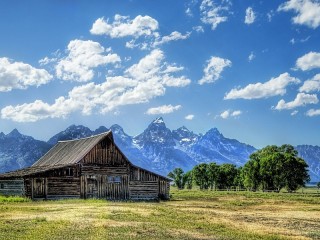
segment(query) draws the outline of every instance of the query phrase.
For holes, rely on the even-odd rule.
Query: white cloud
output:
[[[1,118],[21,122],[32,122],[48,118],[63,118],[74,112],[81,111],[82,114],[89,115],[93,112],[107,113],[112,111],[116,111],[118,107],[126,105],[144,103],[156,97],[164,95],[167,87],[182,87],[190,84],[190,80],[183,76],[176,76],[178,71],[167,70],[167,68],[175,65],[164,62],[164,55],[161,50],[157,49],[144,57],[137,63],[125,70],[122,76],[107,77],[106,81],[100,84],[90,83],[80,86],[74,88],[69,92],[67,97],[60,97],[51,105],[38,100],[32,103],[25,104],[14,106],[7,106],[1,110]]]
[[[204,68],[203,73],[204,71],[204,76],[197,82],[201,85],[205,83],[211,83],[219,79],[223,70],[227,67],[231,67],[232,63],[230,60],[221,58],[219,57],[211,57],[207,62],[207,66]]]
[[[273,10],[271,10],[271,11],[267,13],[267,17],[269,22],[271,22],[273,17],[274,17],[275,14]]]
[[[186,118],[184,119],[189,120],[193,120],[194,117],[196,117],[192,114],[190,114],[184,117]]]
[[[254,53],[252,51],[248,57],[248,60],[249,62],[254,61],[252,60],[256,57]]]
[[[150,108],[147,110],[146,114],[150,115],[167,114],[168,114],[180,109],[181,107],[181,105],[172,106],[171,104],[169,105],[163,105],[158,107]]]
[[[311,109],[307,111],[306,114],[307,116],[311,117],[315,116],[320,115],[320,109]]]
[[[129,16],[123,16],[116,14],[114,18],[114,22],[109,25],[109,20],[105,21],[104,18],[98,18],[94,23],[90,31],[91,34],[98,35],[107,35],[113,38],[119,38],[131,36],[137,38],[143,36],[147,36],[154,35],[156,30],[158,29],[158,21],[153,18],[149,16],[143,16],[139,15],[133,19],[130,19]]]
[[[304,71],[311,70],[311,69],[320,68],[320,53],[316,52],[310,52],[297,59],[296,64],[296,68],[300,69]]]
[[[291,10],[297,13],[297,15],[296,16],[292,18],[294,24],[305,25],[311,28],[317,28],[320,24],[320,2],[316,0],[289,0],[279,6],[278,11],[291,11]]]
[[[193,15],[193,14],[190,7],[188,7],[185,12],[187,16],[192,17]]]
[[[45,58],[41,59],[38,61],[41,67],[42,66],[47,65],[51,63],[57,62],[58,60],[58,58],[50,58],[46,56]]]
[[[293,37],[290,41],[290,42],[293,46],[296,42],[296,41]]]
[[[120,57],[117,54],[109,53],[110,49],[106,49],[99,44],[99,43],[88,40],[89,41],[77,40],[78,39],[70,41],[67,49],[68,55],[60,60],[56,66],[56,74],[58,78],[65,80],[75,81],[82,82],[90,81],[94,77],[94,73],[93,68],[104,65],[109,64],[113,64],[117,63],[121,61]]]
[[[161,40],[156,40],[153,45],[155,46],[162,45],[162,44],[167,43],[171,41],[183,40],[189,38],[191,34],[190,32],[189,32],[184,35],[179,32],[175,31],[170,34],[170,35],[162,37]]]
[[[275,78],[270,79],[268,82],[262,83],[259,82],[254,84],[250,84],[245,87],[241,89],[237,88],[232,89],[229,93],[228,92],[224,98],[225,99],[240,99],[238,98],[247,99],[253,99],[266,98],[279,95],[284,95],[286,92],[286,87],[290,84],[296,84],[300,83],[300,80],[296,78],[292,77],[287,73],[284,73]]]
[[[245,20],[244,22],[249,25],[250,24],[254,23],[256,17],[255,13],[251,7],[248,7],[246,10]]]
[[[300,92],[307,92],[320,91],[320,74],[315,75],[312,79],[311,79],[304,82],[304,83],[299,89]]]
[[[202,26],[194,26],[192,29],[198,33],[203,33],[204,31],[204,30]]]
[[[295,110],[289,115],[294,116],[299,112],[296,110]]]
[[[30,86],[39,86],[47,83],[54,77],[47,72],[47,71],[43,69],[39,69],[35,68],[28,64],[21,62],[11,62],[8,58],[2,57],[4,58],[0,58],[0,92],[5,92],[10,91],[14,89],[25,89]]]
[[[224,0],[217,4],[214,0],[202,0],[200,7],[201,19],[203,23],[211,25],[211,30],[215,30],[217,26],[221,23],[225,22],[228,20],[228,16],[230,13],[229,9],[232,3],[228,0]]]
[[[230,118],[231,117],[237,117],[241,115],[242,113],[242,111],[238,110],[234,111],[228,110],[225,111],[220,114],[220,116],[221,118],[226,119]]]
[[[314,94],[298,93],[296,97],[293,101],[289,102],[286,103],[283,99],[280,100],[277,105],[274,109],[278,110],[291,109],[309,104],[317,104],[319,101],[316,94]]]

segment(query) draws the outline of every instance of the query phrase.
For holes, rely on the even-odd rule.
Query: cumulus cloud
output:
[[[309,104],[317,104],[319,101],[316,94],[314,94],[298,93],[296,97],[293,101],[289,102],[286,103],[283,99],[280,100],[277,105],[274,109],[278,110],[291,109]]]
[[[124,71],[123,75],[119,76],[107,77],[105,82],[98,84],[92,82],[84,85],[73,88],[69,93],[67,97],[60,97],[52,104],[45,103],[40,100],[30,103],[14,106],[7,106],[1,110],[1,118],[21,122],[32,122],[48,118],[63,118],[74,112],[80,111],[83,115],[90,115],[94,111],[104,114],[115,110],[119,107],[124,105],[144,103],[154,98],[165,94],[166,88],[171,87],[183,87],[190,84],[190,80],[183,76],[177,76],[177,71],[167,70],[169,66],[174,66],[174,64],[168,64],[165,60],[165,56],[161,50],[156,49],[143,58],[137,63],[128,68]]]
[[[150,115],[167,114],[168,114],[180,109],[181,107],[181,105],[172,106],[171,104],[169,105],[163,105],[158,107],[150,108],[147,110],[146,114]]]
[[[300,69],[304,71],[311,70],[311,69],[320,68],[320,53],[316,52],[310,52],[297,59],[296,64],[296,68]]]
[[[313,77],[313,78],[306,81],[304,83],[299,89],[300,92],[307,92],[320,91],[320,74],[318,74]]]
[[[175,31],[173,32],[169,35],[167,36],[163,36],[160,40],[156,40],[153,45],[156,47],[156,46],[173,41],[182,40],[186,39],[190,37],[191,33],[189,32],[184,35],[179,32]]]
[[[296,110],[295,110],[289,115],[294,116],[299,112]]]
[[[190,114],[184,117],[186,118],[184,119],[189,120],[193,120],[194,117],[196,117],[192,114]]]
[[[286,92],[286,87],[290,84],[296,84],[300,83],[300,80],[296,78],[290,76],[289,73],[283,73],[277,77],[270,80],[268,82],[262,83],[259,82],[254,84],[250,84],[243,88],[235,88],[225,95],[224,99],[240,99],[238,98],[247,99],[253,99],[266,98],[279,95],[284,95]]]
[[[3,58],[0,58],[0,92],[5,92],[10,91],[14,89],[25,89],[31,86],[39,86],[47,83],[54,77],[47,72],[47,71],[43,69],[39,69],[35,68],[28,64],[21,62],[14,62],[4,56]]]
[[[211,57],[207,62],[207,64],[204,69],[203,72],[204,72],[204,76],[197,82],[201,85],[205,83],[211,83],[219,79],[221,75],[221,74],[226,67],[231,67],[232,63],[230,60],[221,58],[219,57]]]
[[[311,117],[320,115],[320,109],[311,109],[307,111],[306,114],[307,116]]]
[[[123,16],[116,14],[112,23],[109,23],[109,19],[105,20],[103,17],[96,20],[91,28],[90,33],[96,35],[106,35],[112,38],[119,38],[126,37],[130,36],[136,38],[143,36],[148,36],[156,34],[155,32],[158,28],[158,21],[153,18],[149,16],[143,16],[139,15],[133,19],[128,16]]]
[[[252,8],[253,7],[248,7],[246,10],[245,20],[244,22],[249,25],[253,23],[254,23],[256,17],[255,13]]]
[[[317,28],[320,24],[320,2],[316,0],[290,0],[278,6],[278,11],[293,11],[297,14],[296,16],[292,18],[293,23],[301,25],[305,25],[311,28]]]
[[[230,14],[230,10],[231,2],[228,0],[226,0],[216,3],[218,1],[212,0],[202,0],[200,7],[201,19],[203,23],[211,25],[211,30],[215,30],[217,26],[221,23],[226,22],[228,19],[228,15]]]
[[[220,114],[220,116],[221,118],[226,119],[230,118],[231,117],[237,117],[241,115],[242,113],[242,111],[238,110],[234,111],[228,110],[224,111]]]
[[[109,64],[113,64],[117,63],[121,61],[120,57],[116,54],[110,53],[110,49],[106,49],[97,42],[94,42],[90,40],[86,41],[76,39],[71,41],[68,45],[67,50],[68,55],[64,58],[60,59],[56,66],[56,74],[58,78],[65,80],[75,81],[82,82],[90,81],[94,77],[94,73],[93,69],[97,67]]]

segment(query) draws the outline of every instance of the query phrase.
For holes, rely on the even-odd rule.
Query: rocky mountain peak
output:
[[[93,133],[90,129],[84,126],[80,125],[71,125],[65,130],[55,135],[51,138],[48,141],[49,144],[53,145],[57,143],[59,141],[69,140],[78,139],[91,136]]]
[[[162,117],[159,117],[150,123],[148,127],[144,131],[144,132],[134,138],[136,142],[140,145],[143,143],[143,145],[147,144],[153,144],[155,143],[160,144],[163,146],[173,146],[175,145],[173,137],[171,130],[167,128],[164,121]]]
[[[14,129],[8,134],[7,133],[7,137],[14,138],[18,138],[22,137],[22,135],[16,128]]]
[[[152,123],[153,124],[164,124],[165,125],[164,121],[162,117],[159,117],[155,119]]]
[[[0,139],[5,137],[6,135],[2,132],[0,132]]]
[[[184,126],[181,127],[176,130],[173,130],[172,132],[174,139],[178,140],[181,144],[190,144],[194,142],[199,136],[188,129]]]
[[[110,129],[112,130],[113,134],[124,135],[126,135],[124,132],[123,128],[119,125],[117,124],[115,124],[111,126]]]
[[[225,137],[219,132],[220,131],[216,128],[213,128],[209,130],[204,136],[204,137],[209,138],[220,139]]]
[[[109,129],[104,126],[100,126],[100,127],[96,129],[93,133],[93,135],[95,135],[103,133],[109,131]]]

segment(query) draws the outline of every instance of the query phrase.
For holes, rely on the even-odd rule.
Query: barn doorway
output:
[[[97,180],[92,178],[88,178],[87,181],[87,198],[98,198],[98,185]]]
[[[126,176],[119,176],[113,175],[111,176],[107,176],[106,191],[106,199],[111,200],[124,200],[129,198],[128,189],[128,177]]]
[[[45,179],[43,178],[35,178],[37,179],[33,179],[33,198],[45,198]]]

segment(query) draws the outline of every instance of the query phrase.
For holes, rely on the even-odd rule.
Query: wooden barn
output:
[[[114,200],[146,200],[169,199],[170,179],[134,165],[126,157],[117,146],[114,142],[113,136],[111,131],[105,133],[82,139],[65,141],[60,141],[41,158],[30,167],[15,171],[6,173],[0,175],[0,194],[9,195],[23,195],[33,199],[84,198],[82,199],[95,198]]]

